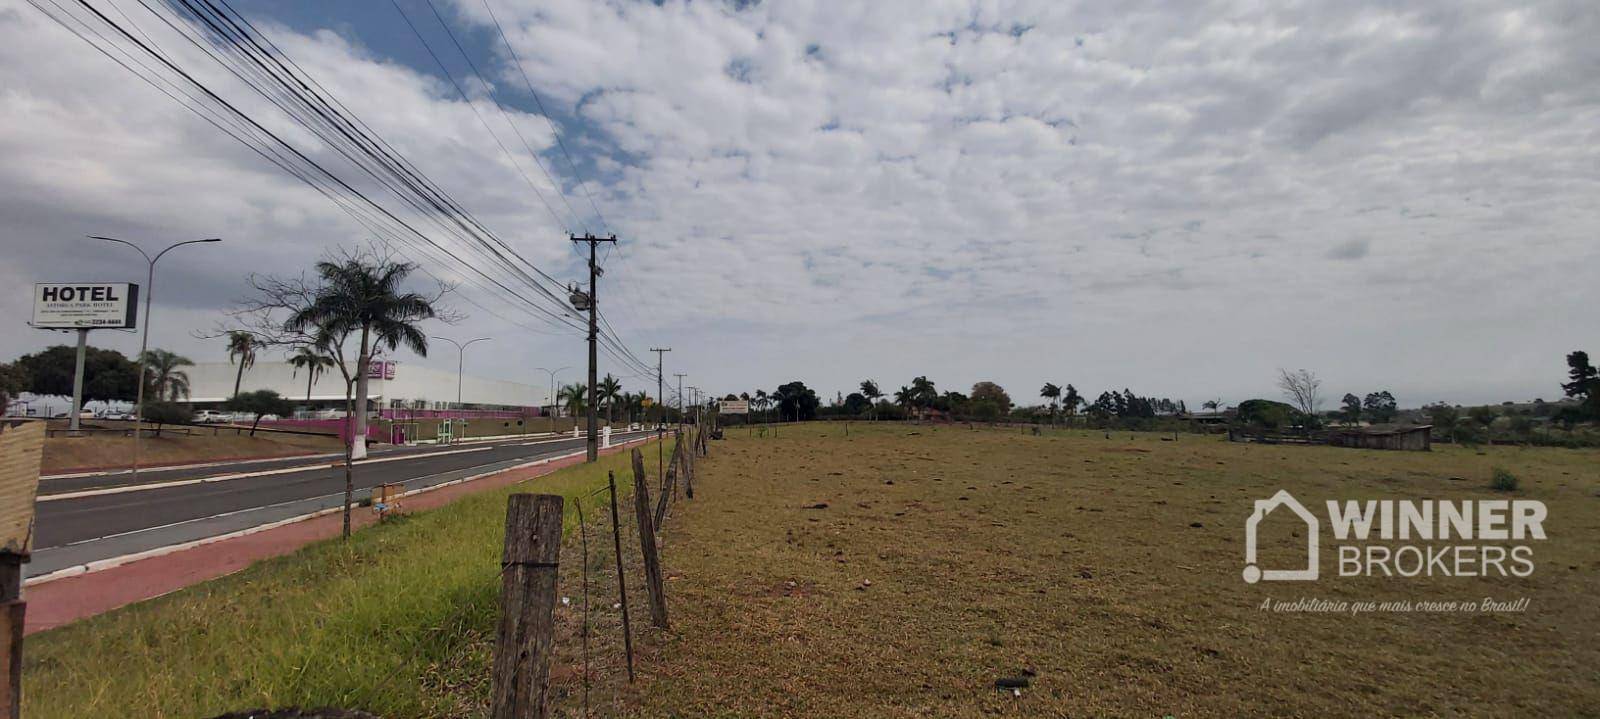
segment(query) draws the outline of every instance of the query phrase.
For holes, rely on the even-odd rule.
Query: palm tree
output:
[[[316,348],[309,346],[300,346],[288,361],[294,369],[295,377],[300,369],[308,369],[308,380],[306,394],[306,402],[310,404],[312,387],[319,375],[335,366],[334,359]]]
[[[416,325],[436,315],[433,301],[419,294],[401,292],[401,284],[417,267],[413,264],[383,260],[369,261],[362,258],[348,258],[343,261],[320,261],[315,267],[324,284],[313,303],[292,315],[285,324],[286,331],[297,332],[315,328],[323,335],[359,334],[359,349],[355,372],[354,425],[351,451],[352,459],[364,459],[367,419],[368,369],[374,350],[386,346],[391,352],[403,344],[420,356],[426,356],[429,337]]]
[[[228,333],[227,338],[229,363],[233,364],[237,358],[238,364],[235,386],[233,390],[232,396],[238,396],[241,386],[243,373],[253,365],[256,358],[256,349],[265,345],[252,333],[247,331],[235,330]]]
[[[862,381],[859,386],[860,392],[868,401],[872,419],[876,418],[876,407],[878,399],[885,396],[874,380],[868,379]]]
[[[1068,425],[1070,428],[1072,418],[1076,416],[1079,406],[1085,403],[1084,399],[1079,393],[1073,385],[1069,383],[1066,387],[1063,400],[1063,408],[1068,417]]]
[[[919,421],[923,416],[923,410],[931,406],[938,398],[938,394],[932,381],[928,380],[926,376],[919,376],[914,378],[911,384],[913,406],[919,408]]]
[[[420,356],[426,356],[429,336],[416,325],[436,315],[432,300],[419,294],[401,291],[401,285],[417,265],[356,256],[336,261],[324,260],[315,265],[322,284],[312,302],[292,314],[283,326],[286,332],[314,334],[325,347],[339,346],[335,341],[359,332],[358,359],[355,368],[355,395],[352,401],[347,384],[347,412],[354,417],[350,440],[346,446],[343,538],[350,535],[351,508],[354,502],[352,460],[366,458],[368,369],[373,351],[384,346],[393,351],[403,344]]]
[[[621,397],[621,388],[620,381],[609,373],[596,385],[596,392],[597,400],[606,408],[606,418],[608,426],[612,421],[614,407]]]
[[[1061,395],[1062,391],[1061,387],[1047,381],[1040,392],[1040,396],[1046,398],[1050,401],[1050,413],[1051,425],[1054,426],[1056,412],[1057,402]]]
[[[558,390],[557,398],[568,411],[570,416],[575,417],[586,409],[587,387],[579,382],[563,386]]]
[[[907,386],[903,386],[893,394],[894,403],[909,413],[915,402],[915,392]]]
[[[764,412],[768,405],[768,395],[766,391],[758,388],[753,397],[753,401],[757,409]],[[765,419],[764,413],[762,418]]]
[[[186,373],[177,368],[194,365],[190,359],[164,349],[152,349],[146,351],[143,356],[147,374],[145,381],[150,392],[159,398],[164,394],[168,396],[168,401],[175,402],[190,394],[189,379]]]

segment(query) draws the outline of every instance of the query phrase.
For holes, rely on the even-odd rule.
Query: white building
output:
[[[456,406],[458,374],[416,365],[375,361],[367,395],[375,408],[447,409]],[[345,398],[344,380],[337,368],[325,371],[308,387],[309,373],[303,369],[298,370],[287,362],[258,360],[255,365],[244,371],[240,391],[270,389],[298,404],[342,409]],[[510,381],[490,379],[466,375],[461,378],[461,403],[468,408],[491,409],[546,405],[547,388]],[[189,378],[190,392],[189,401],[198,408],[223,402],[233,395],[238,366],[234,363],[199,363],[182,369]]]

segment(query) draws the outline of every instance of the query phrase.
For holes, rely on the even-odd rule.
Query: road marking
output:
[[[342,451],[328,453],[294,454],[272,457],[263,457],[233,460],[221,460],[182,464],[147,466],[140,469],[141,473],[152,474],[183,470],[203,469],[214,467],[282,461],[319,459],[335,457],[342,457]],[[89,477],[131,475],[132,469],[108,469],[49,475],[41,475],[41,481],[49,480],[72,479]],[[382,451],[393,452],[394,448]]]
[[[250,535],[342,511],[342,505],[231,532],[181,543],[94,561],[68,567],[46,574],[28,578],[23,583],[23,587],[31,587],[64,578],[82,575],[113,568],[144,559],[154,558],[231,539]],[[483,472],[458,479],[409,490],[397,496],[404,497],[449,487],[501,473],[584,455],[586,449],[529,461],[499,469]],[[313,500],[342,495],[342,491],[333,494],[295,500],[225,513],[173,524],[179,524],[263,509],[299,501]],[[59,546],[69,546],[127,535],[156,528],[147,528]],[[618,449],[634,442],[649,441],[647,436],[625,440],[619,443]],[[410,480],[423,479],[445,473],[441,472]]]
[[[112,487],[39,495],[36,502],[45,502],[142,491],[206,483],[210,483],[315,470],[326,470],[330,468],[328,464],[316,464],[284,468],[163,482]],[[492,446],[382,457],[356,462],[356,466],[439,456],[493,450]]]

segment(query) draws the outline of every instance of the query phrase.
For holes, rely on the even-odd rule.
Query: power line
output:
[[[541,114],[549,124],[557,144],[596,215],[604,231],[613,232],[596,203],[552,119],[545,107],[540,96],[533,86],[518,55],[488,1],[483,0],[483,4],[513,60],[514,64],[522,77]]]
[[[193,18],[199,33],[188,33],[144,0],[140,4],[161,22],[325,143],[343,158],[472,252],[484,253],[485,262],[459,255],[267,128],[177,65],[126,13],[118,12],[145,40],[141,40],[85,0],[77,2],[121,39],[104,35],[56,1],[48,0],[54,11],[30,0],[43,14],[152,87],[328,199],[375,235],[465,270],[464,279],[473,286],[514,299],[519,308],[559,328],[582,330],[567,312],[566,301],[544,283],[559,287],[560,283],[515,252],[327,90],[225,0],[168,0],[175,7],[180,3]],[[650,376],[650,368],[631,353],[608,321],[604,331],[595,331],[598,348],[639,375]],[[536,292],[541,301],[518,292],[488,270],[507,274]],[[468,302],[502,319],[532,331],[464,295]],[[146,64],[122,44],[129,45],[158,63],[158,68]],[[179,80],[166,78],[159,66]]]

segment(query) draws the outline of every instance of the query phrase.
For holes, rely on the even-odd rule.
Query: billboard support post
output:
[[[75,436],[80,430],[80,419],[83,403],[83,395],[88,328],[79,328],[77,331],[78,337],[76,353],[71,415],[69,421],[69,432]]]

